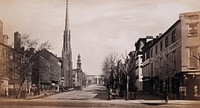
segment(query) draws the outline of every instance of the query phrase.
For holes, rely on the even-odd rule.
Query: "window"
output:
[[[158,69],[158,65],[159,67],[158,61],[155,61],[155,68]]]
[[[163,66],[163,58],[160,58],[160,65],[162,69]]]
[[[157,49],[158,51],[157,44],[155,47],[155,54],[159,53],[158,52]]]
[[[165,41],[165,47],[168,47],[168,36],[166,36]]]
[[[149,52],[148,50],[146,56],[147,54],[146,58],[147,57],[146,59],[148,59],[150,55]]]
[[[7,66],[5,64],[3,67],[3,74],[4,72],[7,76]]]
[[[6,59],[7,55],[7,50],[5,49],[3,49],[3,57],[5,57]]]
[[[197,20],[199,19],[199,15],[188,15],[189,20],[190,19]]]
[[[176,40],[176,31],[174,31],[176,30],[172,31],[172,42],[173,44]]]
[[[164,50],[163,49],[163,41],[161,39],[160,46],[160,51]]]
[[[151,49],[150,52],[150,57],[153,57],[153,49]]]
[[[158,75],[159,71],[158,73],[158,68],[159,66],[158,61],[155,61],[155,74],[153,75]]]
[[[176,71],[176,64],[177,66],[176,62],[176,58],[174,53],[173,55],[173,70]]]
[[[153,63],[151,63],[151,77],[153,77]]]
[[[169,55],[166,55],[166,67],[165,68],[167,74],[169,70]]]
[[[198,25],[197,27],[198,23],[188,23],[188,36],[197,36],[198,34]]]
[[[13,76],[14,78],[18,76],[17,73],[18,70],[16,69],[14,69],[14,73]]]
[[[197,47],[190,47],[189,50],[189,67],[192,68],[197,68],[197,62],[198,64],[197,59],[198,51]]]
[[[9,60],[13,60],[14,59],[13,56],[12,52],[9,52],[8,54]]]

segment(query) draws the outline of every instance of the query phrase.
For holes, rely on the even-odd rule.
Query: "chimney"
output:
[[[25,49],[26,48],[22,47],[21,46],[20,51],[23,55],[25,50]]]
[[[35,48],[30,48],[30,54],[34,54],[35,50]]]
[[[8,35],[3,35],[3,43],[4,45],[8,45],[8,37],[9,39]]]
[[[15,32],[14,35],[14,49],[18,51],[20,51],[21,47],[21,34],[19,32]]]
[[[159,33],[159,37],[163,36],[162,35],[162,33]]]
[[[156,35],[156,39],[160,38],[159,37],[159,35]]]
[[[146,36],[146,42],[148,42],[152,40],[153,40],[153,36]]]
[[[3,39],[3,23],[0,19],[0,43],[4,44]]]

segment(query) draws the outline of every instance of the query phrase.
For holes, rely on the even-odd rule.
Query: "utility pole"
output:
[[[129,73],[128,75],[129,71],[128,73],[129,65],[128,55],[125,60],[125,67],[126,79],[127,79],[126,84],[126,100],[130,99],[129,98]]]
[[[126,100],[130,99],[129,98],[129,75],[127,73],[126,78],[127,78],[126,91]]]

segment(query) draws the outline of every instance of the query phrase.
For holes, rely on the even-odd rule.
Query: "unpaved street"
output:
[[[78,90],[67,92],[62,93],[50,96],[43,98],[44,101],[44,99],[51,100],[103,100],[107,99],[107,94],[105,86],[97,85],[91,85],[87,86],[88,87],[81,89],[83,90]]]
[[[82,90],[77,91],[77,90],[61,93],[49,96],[43,98],[27,100],[14,100],[16,99],[10,100],[2,100],[0,103],[0,108],[49,108],[54,108],[73,107],[87,107],[91,108],[96,107],[103,107],[107,108],[108,107],[112,107],[117,108],[115,107],[126,108],[144,108],[148,107],[167,108],[199,108],[200,102],[196,101],[193,102],[191,101],[170,100],[168,105],[163,103],[165,101],[161,100],[144,100],[143,97],[139,97],[139,95],[137,100],[131,100],[127,101],[123,99],[113,99],[108,101],[107,98],[107,91],[105,86],[97,85],[92,85],[88,86]]]

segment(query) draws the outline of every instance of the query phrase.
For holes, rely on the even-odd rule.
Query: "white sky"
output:
[[[164,32],[179,18],[179,14],[182,13],[194,11],[200,11],[200,0],[69,0],[69,13],[70,27],[72,35],[73,63],[73,67],[76,68],[76,62],[78,53],[82,54],[81,55],[82,63],[82,69],[88,74],[100,74],[103,60],[107,54],[114,52],[118,53],[120,55],[130,51],[134,50],[134,44],[138,38],[143,37],[150,35],[154,36]],[[65,17],[65,0],[0,0],[0,19],[4,24],[4,34],[10,35],[9,36],[12,41],[14,31],[15,32],[18,31],[22,34],[28,34],[34,39],[38,39],[42,42],[49,40],[53,45],[54,49],[52,51],[55,55],[61,56],[63,37]]]

